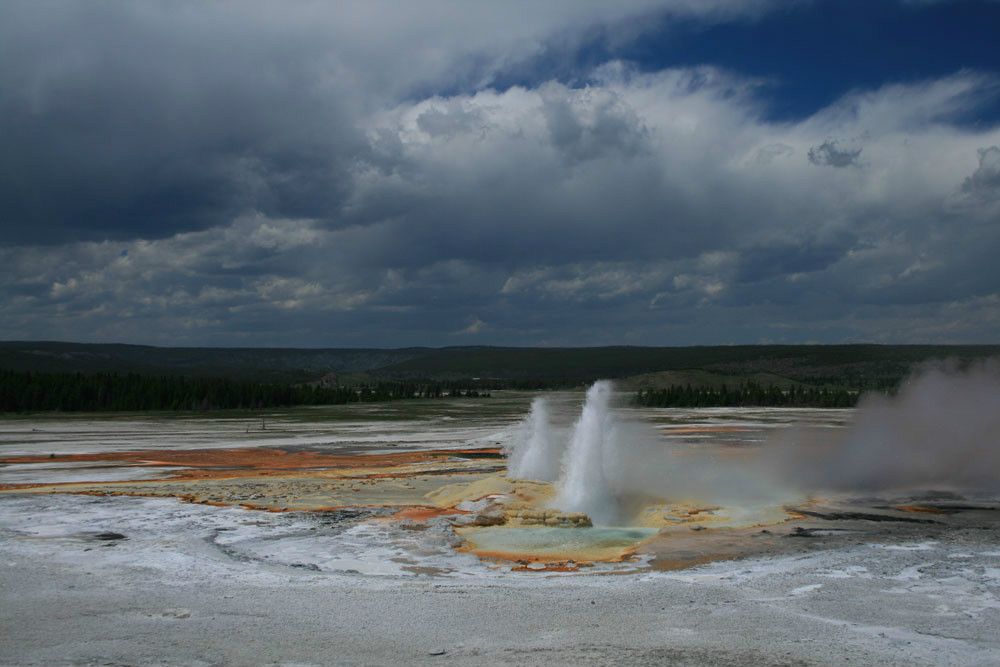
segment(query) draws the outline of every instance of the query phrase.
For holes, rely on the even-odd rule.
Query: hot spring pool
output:
[[[509,560],[574,560],[607,561],[620,560],[628,555],[642,542],[659,532],[654,528],[632,527],[575,527],[514,526],[468,529],[460,532],[467,542],[464,549],[483,556]]]

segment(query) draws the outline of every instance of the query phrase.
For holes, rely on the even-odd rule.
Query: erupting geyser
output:
[[[548,405],[545,398],[538,397],[533,400],[530,415],[514,447],[510,450],[508,468],[510,475],[516,478],[555,482],[559,477],[562,448],[555,439],[551,429]]]
[[[589,388],[580,417],[567,437],[565,430],[553,428],[549,415],[549,408],[544,398],[536,398],[531,405],[531,412],[509,448],[508,474],[513,478],[555,482],[556,496],[550,507],[567,512],[583,512],[598,526],[621,525],[628,517],[623,516],[624,496],[632,497],[636,494],[629,486],[622,469],[631,460],[622,447],[622,439],[629,439],[629,444],[641,448],[641,442],[631,442],[634,433],[616,418],[610,404],[613,388],[611,382],[602,379]]]
[[[778,505],[791,498],[778,479],[768,471],[745,460],[729,460],[712,451],[684,451],[682,456],[646,422],[621,418],[611,405],[613,386],[610,381],[599,381],[588,390],[582,411],[571,431],[553,428],[544,399],[534,399],[531,413],[509,449],[509,477],[555,482],[555,493],[548,508],[588,515],[595,526],[645,525],[662,505],[701,503],[705,506],[740,506],[745,514]]]
[[[531,412],[509,450],[509,476],[517,478],[556,482],[556,497],[551,506],[564,511],[585,513],[598,525],[614,525],[621,519],[620,504],[613,489],[623,458],[618,441],[624,434],[609,405],[613,390],[612,383],[600,380],[588,390],[582,411],[569,436],[568,446],[566,431],[552,427],[547,401],[543,398],[533,400]]]
[[[572,439],[564,461],[562,475],[558,483],[558,494],[554,504],[564,511],[586,513],[597,525],[606,525],[615,521],[618,514],[616,501],[609,482],[608,468],[614,464],[614,451],[617,447],[616,430],[609,407],[612,385],[607,381],[598,381],[587,391],[585,404],[580,417],[573,430]]]

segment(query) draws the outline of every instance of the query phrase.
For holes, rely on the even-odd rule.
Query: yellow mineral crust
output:
[[[555,489],[552,484],[546,482],[508,478],[498,475],[491,475],[469,483],[451,483],[427,494],[426,499],[429,503],[443,507],[452,507],[464,501],[476,501],[491,496],[505,496],[503,504],[506,508],[536,507],[544,505],[555,495]]]

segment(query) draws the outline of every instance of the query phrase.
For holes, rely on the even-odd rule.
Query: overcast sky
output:
[[[584,0],[357,2],[5,0],[0,15],[0,339],[227,346],[378,347],[469,345],[681,345],[773,342],[998,343],[1000,332],[1000,1]]]

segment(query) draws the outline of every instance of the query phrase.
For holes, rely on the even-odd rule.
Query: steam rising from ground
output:
[[[634,522],[642,507],[657,503],[702,503],[748,508],[801,502],[806,495],[826,491],[866,491],[993,490],[1000,488],[1000,363],[991,363],[960,372],[953,364],[925,368],[905,382],[897,396],[866,395],[859,404],[853,425],[848,430],[791,428],[755,450],[725,452],[713,447],[692,447],[665,441],[648,422],[626,419],[612,406],[613,388],[610,382],[601,381],[589,388],[581,415],[569,434],[552,427],[545,398],[536,399],[521,435],[510,448],[510,476],[556,482],[555,508],[587,513],[596,525],[626,525]]]
[[[961,371],[952,362],[922,368],[904,383],[895,398],[869,393],[860,402],[853,424],[847,433],[834,435],[791,431],[773,451],[778,468],[785,477],[808,489],[877,491],[886,490],[992,490],[1000,487],[1000,365],[994,361]]]

